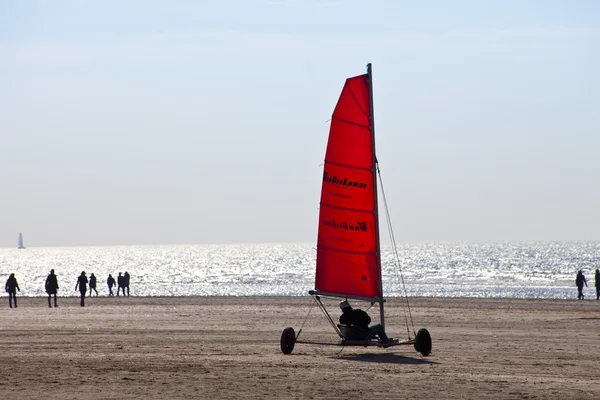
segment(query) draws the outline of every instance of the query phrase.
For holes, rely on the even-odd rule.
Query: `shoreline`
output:
[[[111,296],[103,295],[85,296],[86,305],[100,305],[105,306],[117,301],[127,300],[133,304],[148,302],[157,304],[170,303],[177,300],[182,304],[197,304],[205,301],[212,302],[218,299],[228,304],[228,300],[235,302],[245,299],[250,303],[264,303],[271,299],[277,302],[288,300],[304,301],[308,304],[312,304],[312,296],[306,295],[190,295],[149,295]],[[563,303],[568,304],[572,303],[580,304],[597,303],[600,308],[600,301],[588,294],[585,299],[578,300],[575,292],[573,298],[531,298],[509,297],[483,297],[449,296],[445,297],[429,296],[386,297],[383,305],[398,305],[406,302],[433,303],[448,301],[453,303],[462,301],[467,303],[476,302],[496,302],[500,303],[523,302]],[[17,294],[18,304],[36,305],[47,304],[48,296],[21,296]],[[61,300],[70,306],[79,306],[80,295],[59,296],[56,297],[60,306]],[[0,310],[3,306],[1,302],[4,301],[8,309],[8,294],[4,292],[0,299]],[[344,298],[320,296],[331,302],[338,302]],[[368,304],[370,302],[350,299],[350,301],[360,305]]]
[[[398,346],[386,349],[297,344],[291,355],[282,355],[279,342],[282,330],[291,325],[298,333],[303,322],[302,339],[338,342],[335,333],[309,296],[166,296],[94,297],[86,299],[86,307],[79,307],[78,297],[58,297],[59,308],[48,308],[44,297],[18,297],[19,309],[9,309],[6,295],[4,309],[0,311],[0,374],[0,397],[17,399],[36,398],[43,392],[48,398],[81,399],[111,399],[134,398],[154,399],[215,398],[242,399],[271,398],[400,398],[489,399],[554,398],[569,399],[594,398],[600,391],[600,372],[596,364],[599,340],[600,301],[545,299],[409,298],[415,329],[426,327],[432,335],[433,351],[429,357],[423,357],[410,346]],[[386,331],[390,337],[403,338],[407,333],[400,298],[390,298],[386,303]],[[333,317],[337,316],[339,299],[327,303]],[[368,309],[369,303],[352,302],[356,307]],[[379,311],[374,308],[368,311],[375,321]]]

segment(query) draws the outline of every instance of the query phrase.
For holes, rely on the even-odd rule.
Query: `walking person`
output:
[[[600,300],[600,270],[598,269],[596,269],[595,274],[595,284],[597,300]]]
[[[51,309],[51,296],[54,295],[54,307],[57,307],[57,291],[59,287],[55,273],[54,269],[52,269],[45,282],[45,290],[48,295],[48,305]]]
[[[127,271],[124,273],[124,277],[123,282],[124,282],[123,295],[125,295],[125,288],[127,292],[127,296],[129,296],[130,292],[129,290],[130,280],[130,276],[128,272]]]
[[[14,307],[17,308],[17,304],[16,291],[20,291],[20,289],[16,279],[14,273],[11,273],[5,284],[5,290],[9,295],[9,304],[10,308],[13,308],[13,301],[14,303]]]
[[[122,289],[123,293],[123,296],[125,296],[125,292],[124,277],[120,271],[119,274],[117,278],[117,283],[118,287],[117,292],[117,296],[119,296],[119,293]]]
[[[92,296],[92,291],[95,291],[97,296],[98,296],[98,293],[96,287],[97,281],[95,275],[92,273],[89,279],[90,297]]]
[[[82,271],[80,276],[79,276],[75,287],[75,291],[77,291],[79,287],[80,295],[80,306],[83,307],[85,306],[85,296],[87,289],[88,279],[86,275],[85,271]]]
[[[109,292],[109,296],[114,296],[113,289],[112,289],[115,285],[115,280],[110,273],[107,280],[107,283]]]
[[[584,299],[583,289],[584,283],[587,288],[587,282],[581,270],[577,273],[576,280],[576,285],[578,289],[578,299],[580,300]]]

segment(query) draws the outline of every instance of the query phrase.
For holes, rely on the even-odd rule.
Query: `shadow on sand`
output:
[[[422,358],[416,358],[399,355],[391,353],[375,354],[377,353],[365,353],[363,354],[352,354],[340,355],[334,358],[353,361],[394,364],[437,364],[436,362],[432,361]]]

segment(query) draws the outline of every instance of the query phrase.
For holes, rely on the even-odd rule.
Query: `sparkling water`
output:
[[[0,248],[0,279],[7,280],[9,273],[15,273],[21,289],[20,296],[44,296],[44,280],[51,269],[55,269],[60,286],[59,295],[77,295],[74,290],[77,278],[82,270],[96,275],[100,294],[108,294],[106,280],[110,272],[116,280],[119,272],[129,272],[131,276],[131,294],[141,296],[217,295],[232,296],[303,296],[314,287],[316,248],[308,244],[251,244],[247,245],[196,245],[28,248],[23,250],[8,248]],[[575,275],[581,268],[588,279],[588,298],[594,298],[594,271],[600,267],[600,242],[508,242],[504,243],[430,243],[398,246],[398,268],[390,246],[382,249],[382,271],[385,296],[401,296],[405,286],[408,296],[461,297],[566,298],[576,298]]]

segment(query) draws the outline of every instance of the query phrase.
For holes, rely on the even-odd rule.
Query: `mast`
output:
[[[375,228],[377,237],[376,244],[376,255],[378,274],[378,288],[381,301],[379,302],[380,308],[380,323],[384,329],[385,327],[384,312],[383,291],[381,265],[381,250],[379,230],[378,194],[377,185],[377,162],[375,140],[374,113],[373,96],[373,89],[372,68],[371,63],[367,63],[367,76],[369,91],[370,114],[369,125],[371,135],[372,151],[373,156],[372,171],[374,194],[374,202]]]

